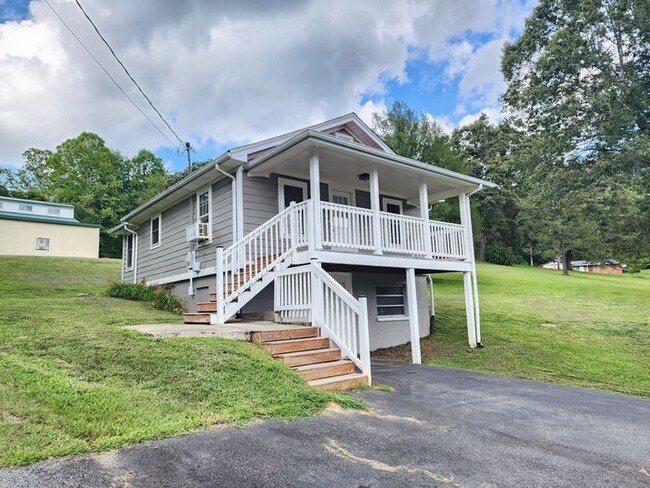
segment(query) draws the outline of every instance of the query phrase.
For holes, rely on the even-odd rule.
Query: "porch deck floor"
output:
[[[270,331],[283,330],[304,327],[301,325],[277,323],[269,321],[259,320],[251,321],[237,320],[221,325],[197,324],[171,323],[145,324],[124,326],[124,328],[136,331],[157,337],[175,337],[179,338],[200,337],[214,337],[246,341],[250,340],[250,336],[252,332],[263,331]]]

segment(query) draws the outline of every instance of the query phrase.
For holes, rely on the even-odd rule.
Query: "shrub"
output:
[[[148,286],[144,284],[114,283],[107,289],[107,295],[116,298],[138,301],[142,301],[150,303],[154,308],[180,314],[186,310],[184,302],[179,298],[171,293],[168,288],[161,286]]]
[[[493,242],[495,243],[488,244],[486,250],[486,261],[492,263],[502,265],[506,265],[510,266],[514,264],[518,261],[517,257],[513,251],[508,247],[498,242]]]

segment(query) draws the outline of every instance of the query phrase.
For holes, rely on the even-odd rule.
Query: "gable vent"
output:
[[[349,133],[341,131],[338,131],[334,133],[334,135],[335,137],[346,140],[350,142],[354,142],[354,138]]]

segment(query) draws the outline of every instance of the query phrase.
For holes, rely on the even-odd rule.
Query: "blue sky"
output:
[[[192,8],[173,3],[162,9],[156,0],[102,2],[98,0],[83,0],[83,4],[130,70],[178,133],[198,150],[191,156],[197,160],[211,159],[230,147],[289,131],[355,110],[368,123],[373,112],[382,111],[398,100],[437,119],[447,130],[473,121],[484,111],[494,121],[500,117],[499,95],[504,86],[498,69],[502,43],[517,37],[535,3],[524,0],[466,0],[459,2],[406,0],[381,4],[374,2],[301,2],[292,0],[271,6],[261,0],[237,3],[197,2]],[[152,149],[173,170],[183,169],[187,161],[146,121],[103,74],[42,1],[0,0],[0,76],[6,87],[5,96],[0,96],[0,133],[4,142],[0,152],[0,165],[15,168],[22,164],[21,153],[29,147],[50,148],[84,130],[99,133],[111,147],[131,156],[140,148]],[[52,5],[134,100],[166,133],[164,128],[106,50],[73,3],[65,0],[51,0]]]

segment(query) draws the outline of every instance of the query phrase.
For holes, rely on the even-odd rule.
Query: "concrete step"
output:
[[[184,323],[191,324],[210,324],[210,313],[184,313],[183,315],[184,319]]]
[[[340,391],[356,387],[368,385],[368,377],[359,373],[353,373],[349,374],[310,380],[308,382],[309,385],[328,391]]]
[[[323,378],[345,375],[351,374],[355,372],[355,366],[353,362],[347,359],[343,359],[337,361],[309,364],[308,365],[296,366],[292,368],[303,378],[306,380],[313,380]]]
[[[288,366],[298,366],[316,363],[321,363],[329,361],[341,360],[341,351],[336,348],[322,348],[324,349],[279,354],[274,357]]]
[[[318,337],[318,327],[300,327],[298,328],[294,328],[272,331],[257,331],[251,333],[251,341],[257,344],[268,343],[268,342],[292,339]]]
[[[291,352],[298,352],[305,351],[328,348],[330,347],[330,342],[329,338],[325,338],[311,337],[313,338],[292,339],[275,341],[261,344],[261,346],[271,354],[274,355]]]

